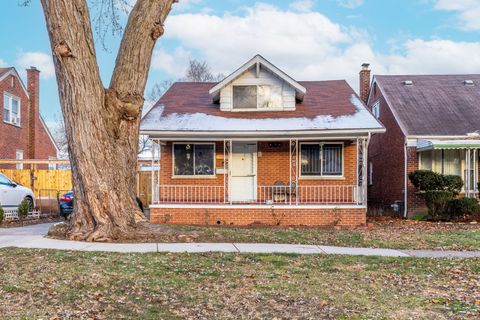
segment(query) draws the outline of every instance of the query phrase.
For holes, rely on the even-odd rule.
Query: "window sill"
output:
[[[172,179],[214,179],[218,177],[215,175],[186,175],[182,176],[176,175],[171,176]]]
[[[21,128],[21,125],[12,123],[13,122],[9,122],[4,120],[3,122],[8,125],[19,128]]]
[[[299,180],[344,180],[347,179],[343,176],[301,176],[300,175]]]

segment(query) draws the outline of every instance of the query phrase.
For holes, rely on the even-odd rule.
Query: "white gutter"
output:
[[[315,130],[317,131],[309,130],[302,131],[297,130],[295,131],[170,131],[150,130],[140,131],[140,134],[145,135],[173,135],[177,136],[186,135],[184,136],[191,135],[197,136],[201,135],[210,137],[219,136],[244,136],[257,135],[261,136],[268,135],[287,136],[296,135],[307,135],[330,134],[350,134],[354,133],[359,134],[366,133],[364,134],[373,133],[382,133],[386,132],[386,128],[364,128],[366,129],[336,130],[329,129],[327,130]]]

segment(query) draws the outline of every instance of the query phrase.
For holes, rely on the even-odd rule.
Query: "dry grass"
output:
[[[463,260],[434,260],[426,259],[332,256],[322,256],[211,254],[131,254],[91,253],[17,249],[0,249],[0,313],[4,319],[261,319],[478,319],[480,307],[480,263],[479,259]]]

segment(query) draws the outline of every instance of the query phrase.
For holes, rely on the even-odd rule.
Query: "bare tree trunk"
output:
[[[168,14],[174,1],[152,0],[138,0],[130,14],[116,61],[116,65],[109,88],[105,89],[102,83],[97,63],[90,18],[86,0],[41,0],[45,16],[52,49],[62,110],[64,116],[70,156],[72,166],[75,197],[75,206],[68,235],[72,239],[92,241],[105,241],[131,238],[146,225],[135,199],[135,180],[140,116],[143,103],[143,96],[152,54],[156,40],[163,34],[163,22]]]

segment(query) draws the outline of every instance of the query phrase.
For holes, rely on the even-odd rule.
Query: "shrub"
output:
[[[18,216],[19,218],[22,222],[23,224],[23,220],[27,217],[30,210],[30,201],[29,201],[26,199],[25,199],[19,204],[18,209]]]
[[[441,175],[443,180],[443,189],[447,191],[449,191],[457,195],[461,192],[464,183],[461,177],[456,175]]]
[[[4,219],[5,215],[5,213],[3,208],[0,203],[0,223],[1,225]]]
[[[432,171],[428,170],[416,170],[416,171],[409,173],[409,178],[412,183],[418,190],[422,191],[439,190],[443,189],[443,182],[442,175]]]
[[[425,195],[425,199],[428,210],[429,216],[434,220],[438,220],[444,218],[446,218],[448,214],[448,210],[450,202],[454,199],[455,195],[452,191],[447,191],[429,190],[431,191],[426,191]]]
[[[428,170],[417,170],[409,174],[409,178],[412,183],[418,190],[423,191],[448,191],[456,194],[460,193],[463,186],[463,181],[460,176],[452,175],[444,175]]]
[[[475,216],[480,213],[480,207],[477,198],[468,198],[464,197],[459,199],[454,199],[450,201],[449,208],[450,214],[452,218],[460,218],[469,219]]]

